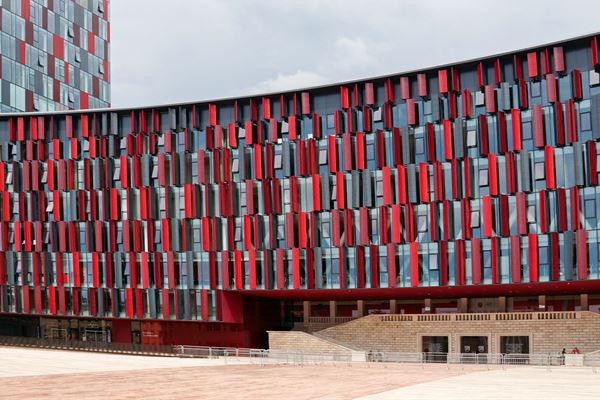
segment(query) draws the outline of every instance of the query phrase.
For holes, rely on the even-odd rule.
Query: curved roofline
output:
[[[337,82],[313,86],[284,90],[226,97],[220,98],[152,105],[112,108],[75,109],[71,110],[50,111],[40,112],[20,112],[0,113],[0,117],[23,116],[36,116],[95,113],[127,111],[136,110],[164,108],[178,106],[186,106],[204,103],[218,103],[258,97],[265,97],[302,91],[318,90],[343,85],[355,84],[369,80],[380,80],[401,75],[405,75],[414,74],[419,72],[460,65],[469,64],[492,58],[501,57],[517,53],[524,52],[540,48],[578,41],[600,35],[600,31],[596,31],[577,36],[527,47],[479,57],[421,68],[404,71]]]

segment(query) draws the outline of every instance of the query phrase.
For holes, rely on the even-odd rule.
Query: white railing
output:
[[[174,346],[174,352],[180,357],[191,357],[221,359],[225,363],[237,361],[243,363],[266,365],[264,364],[290,364],[295,365],[336,363],[402,363],[419,364],[423,366],[427,364],[470,365],[500,366],[504,368],[508,366],[543,366],[548,367],[565,365],[565,357],[560,353],[534,354],[442,353],[400,352],[358,351],[354,350],[325,352],[313,352],[289,349],[261,349],[191,346]],[[584,364],[594,367],[600,366],[600,357],[594,355]]]

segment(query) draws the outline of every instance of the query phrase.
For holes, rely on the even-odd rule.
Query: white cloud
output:
[[[291,89],[321,85],[329,81],[327,78],[314,72],[301,70],[299,70],[291,74],[283,74],[279,73],[275,78],[265,80],[245,90],[245,93],[252,94],[265,93],[279,91],[283,91]]]

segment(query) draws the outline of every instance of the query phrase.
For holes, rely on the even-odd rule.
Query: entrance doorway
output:
[[[529,336],[500,336],[500,349],[501,353],[506,354],[529,354]]]
[[[447,354],[449,349],[448,342],[448,336],[422,336],[422,352],[425,353],[424,358],[426,362],[447,362]]]
[[[460,352],[467,354],[477,354],[488,353],[488,336],[462,336],[460,342]]]

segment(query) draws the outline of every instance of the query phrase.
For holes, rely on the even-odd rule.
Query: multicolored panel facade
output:
[[[243,294],[288,299],[389,298],[407,293],[448,296],[516,291],[519,287],[541,294],[567,286],[587,293],[600,292],[598,162],[600,131],[600,69],[598,37],[594,35],[478,60],[342,84],[281,93],[143,109],[0,115],[0,306],[3,313],[153,320],[232,321],[232,310],[243,308]]]
[[[110,106],[109,47],[110,36],[109,11],[109,0],[0,0],[0,44],[1,48],[0,81],[0,112],[27,111],[37,111],[41,112],[74,109],[105,108]]]

